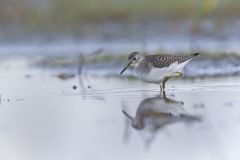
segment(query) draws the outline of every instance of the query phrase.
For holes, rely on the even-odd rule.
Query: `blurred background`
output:
[[[111,57],[113,55],[126,55],[133,51],[140,51],[146,53],[183,53],[187,54],[195,52],[200,52],[202,56],[202,60],[198,65],[205,71],[199,71],[199,73],[192,73],[188,70],[187,76],[197,76],[230,75],[238,73],[239,55],[238,53],[240,48],[238,43],[240,35],[239,30],[240,25],[239,16],[240,2],[236,0],[177,0],[173,1],[161,0],[104,0],[100,1],[96,0],[83,0],[79,1],[71,0],[20,0],[0,0],[0,54],[5,56],[14,55],[47,55],[62,56],[68,54],[68,60],[70,55],[89,54],[97,52]],[[216,60],[217,56],[218,63],[215,61],[205,61],[210,58]],[[123,64],[119,64],[113,67],[117,68]],[[123,57],[117,60],[127,59]],[[216,69],[222,67],[221,70]]]
[[[0,0],[0,160],[81,160],[136,159],[140,160],[159,159],[174,160],[178,159],[191,160],[239,160],[240,132],[240,44],[240,0],[234,0]],[[145,54],[186,54],[201,53],[185,66],[185,77],[167,82],[165,98],[159,95],[159,85],[146,83],[138,80],[131,69],[127,70],[122,77],[119,73],[127,63],[128,55],[135,50]]]
[[[82,0],[78,1],[72,0],[39,0],[0,0],[0,31],[1,53],[4,53],[5,46],[11,45],[12,50],[16,47],[23,47],[33,46],[37,49],[41,45],[46,45],[54,47],[53,51],[57,52],[57,46],[60,52],[64,49],[63,44],[73,50],[81,51],[90,46],[96,47],[101,46],[107,49],[116,49],[118,53],[123,51],[136,49],[146,51],[166,50],[169,51],[185,51],[196,50],[216,52],[235,52],[239,50],[238,40],[239,36],[238,30],[239,26],[240,6],[240,2],[236,0],[177,0],[173,1],[161,0],[134,0],[130,1],[124,0]]]

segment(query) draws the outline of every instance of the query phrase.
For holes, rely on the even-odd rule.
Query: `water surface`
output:
[[[183,159],[187,160],[196,159],[226,159],[237,160],[239,156],[240,113],[239,104],[240,83],[239,78],[197,79],[193,81],[187,79],[172,81],[167,84],[166,97],[160,96],[158,85],[144,83],[140,81],[130,81],[124,78],[97,76],[87,76],[89,80],[84,79],[84,89],[80,87],[77,77],[67,80],[62,80],[56,77],[57,71],[38,69],[31,69],[23,63],[1,63],[0,88],[1,92],[0,119],[0,159],[7,160],[45,159],[53,160],[106,159]],[[77,85],[77,89],[72,89],[73,85]]]

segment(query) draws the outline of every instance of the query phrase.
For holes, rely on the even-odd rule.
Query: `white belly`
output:
[[[168,67],[160,68],[152,68],[151,72],[147,74],[143,74],[138,72],[138,77],[144,81],[152,83],[159,83],[163,81],[164,77],[169,76],[173,76],[177,73],[175,72],[181,72],[182,74],[185,65],[191,60],[188,60],[188,61],[178,64],[177,62],[172,64]]]

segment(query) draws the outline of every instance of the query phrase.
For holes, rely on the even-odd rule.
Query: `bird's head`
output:
[[[129,119],[131,122],[132,127],[138,130],[142,129],[143,127],[144,129],[143,124],[139,123],[141,122],[139,121],[135,118],[134,118],[127,113],[126,111],[122,110],[123,114],[128,118],[129,118]]]
[[[144,56],[139,54],[138,52],[133,52],[128,56],[128,60],[129,62],[128,63],[123,69],[120,73],[120,74],[124,74],[123,73],[127,68],[131,66],[136,67],[138,66],[140,62],[144,59]]]

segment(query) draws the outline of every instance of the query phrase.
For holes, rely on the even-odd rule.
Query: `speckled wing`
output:
[[[188,60],[197,55],[198,54],[194,54],[190,55],[149,55],[145,57],[147,61],[153,65],[154,67],[159,68],[167,67],[171,65],[173,63],[178,62],[178,64],[179,64]]]

